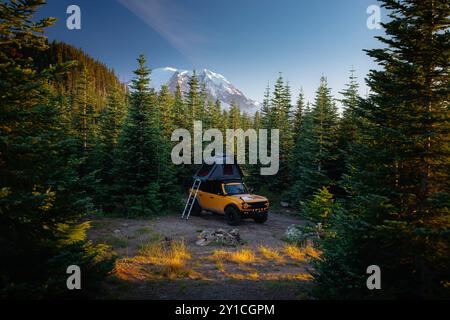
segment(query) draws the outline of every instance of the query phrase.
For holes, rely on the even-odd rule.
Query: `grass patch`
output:
[[[215,266],[216,264],[216,269],[220,272],[224,273],[225,271],[225,267],[223,262],[221,261],[216,261]]]
[[[266,246],[261,245],[258,249],[261,255],[267,260],[272,261],[277,263],[282,264],[286,262],[285,258],[275,249],[272,249]]]
[[[236,251],[232,252],[223,250],[215,250],[211,256],[209,258],[213,260],[226,261],[232,262],[238,264],[249,264],[257,262],[257,258],[255,254],[252,250],[246,249]]]
[[[307,262],[307,257],[304,251],[296,245],[288,244],[283,247],[283,253],[293,260],[297,261],[298,262]]]
[[[144,245],[137,257],[120,259],[116,264],[116,272],[121,279],[148,280],[160,280],[167,279],[172,280],[182,278],[196,278],[196,273],[187,265],[192,256],[183,242],[172,242],[168,243],[162,242],[155,242]]]
[[[322,252],[319,250],[311,246],[307,246],[304,250],[305,254],[312,259],[320,259]]]
[[[288,244],[283,247],[283,253],[290,258],[298,262],[308,262],[313,259],[320,259],[321,253],[321,251],[311,246],[308,246],[303,248],[293,244]]]

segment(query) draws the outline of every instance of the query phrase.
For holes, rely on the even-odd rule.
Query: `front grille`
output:
[[[267,201],[263,202],[251,203],[249,203],[249,209],[261,209],[266,208]]]

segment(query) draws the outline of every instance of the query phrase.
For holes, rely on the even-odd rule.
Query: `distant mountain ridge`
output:
[[[118,87],[124,94],[126,91],[126,86],[122,84],[113,70],[109,68],[102,62],[95,59],[81,49],[66,43],[57,41],[48,43],[49,49],[43,52],[39,51],[34,52],[34,62],[37,68],[42,69],[47,68],[51,65],[55,65],[71,61],[76,61],[77,65],[58,75],[56,80],[52,81],[51,85],[59,95],[74,95],[77,90],[77,85],[80,80],[83,67],[87,68],[89,75],[90,89],[89,87],[90,103],[95,111],[98,112],[104,107],[107,101],[108,90],[112,87]]]
[[[200,83],[205,83],[208,96],[215,100],[220,100],[224,109],[229,109],[233,101],[238,105],[241,110],[251,114],[253,114],[260,109],[261,105],[259,102],[247,98],[243,92],[236,87],[222,75],[206,69],[200,71],[196,71],[196,75]],[[165,68],[160,68],[152,70],[151,82],[151,86],[157,90],[159,90],[163,85],[167,85],[170,91],[175,92],[177,84],[179,83],[183,92],[188,92],[189,88],[188,83],[193,74],[193,71],[175,69],[177,68],[167,67]]]

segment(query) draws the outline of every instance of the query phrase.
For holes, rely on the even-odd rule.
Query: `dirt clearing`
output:
[[[136,219],[95,218],[88,236],[95,242],[109,244],[118,255],[115,274],[108,279],[103,294],[98,298],[133,299],[308,299],[311,291],[310,261],[320,255],[313,247],[301,248],[290,245],[283,241],[284,233],[290,225],[303,223],[296,216],[271,212],[268,223],[258,224],[251,220],[245,221],[237,227],[244,244],[237,247],[225,247],[213,244],[203,247],[195,244],[202,230],[231,229],[222,216],[205,213],[199,217],[192,217],[188,222],[180,219],[178,215],[166,216],[150,220]]]

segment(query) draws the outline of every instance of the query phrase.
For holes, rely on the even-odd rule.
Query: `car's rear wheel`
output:
[[[225,209],[225,213],[227,220],[228,224],[232,226],[236,226],[240,224],[241,222],[241,215],[239,211],[239,210],[232,206],[230,206]]]
[[[258,214],[254,219],[255,222],[261,224],[265,223],[267,221],[268,217],[268,213],[267,212],[263,212],[265,213]]]
[[[191,215],[194,216],[200,216],[202,211],[202,209],[199,203],[198,204],[198,200],[195,200],[194,204],[192,208]]]

